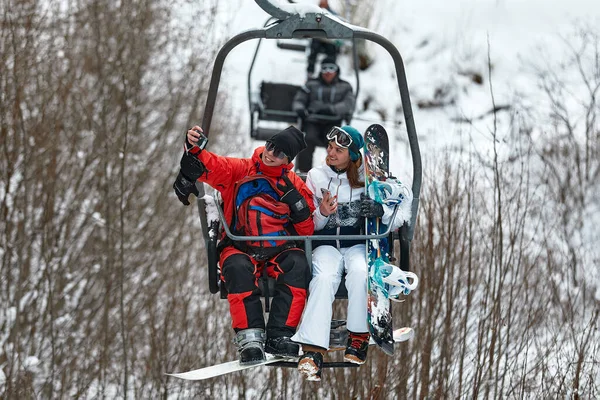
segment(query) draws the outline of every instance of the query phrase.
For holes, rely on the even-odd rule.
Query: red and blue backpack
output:
[[[289,206],[279,200],[282,194],[275,186],[274,180],[259,174],[257,175],[249,176],[236,183],[234,194],[235,207],[232,225],[235,235],[256,236],[287,236],[297,234],[289,218],[290,214]],[[267,260],[287,248],[296,247],[296,243],[292,241],[270,239],[268,240],[246,241],[242,243],[237,242],[234,244],[239,250],[243,251],[258,260]]]

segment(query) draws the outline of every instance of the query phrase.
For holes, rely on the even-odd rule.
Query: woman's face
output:
[[[350,160],[349,149],[341,147],[336,144],[335,141],[329,141],[327,149],[327,160],[329,165],[341,170],[348,167]]]

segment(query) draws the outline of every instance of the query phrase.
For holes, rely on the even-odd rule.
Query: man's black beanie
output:
[[[295,158],[298,153],[307,147],[305,140],[305,134],[301,131],[293,126],[289,126],[289,127],[277,133],[266,141],[273,143],[278,148],[282,150],[289,158],[290,163]]]

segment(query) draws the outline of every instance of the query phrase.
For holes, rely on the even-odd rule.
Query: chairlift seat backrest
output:
[[[293,124],[298,122],[298,117],[292,108],[294,98],[300,86],[284,83],[262,82],[260,86],[260,93],[257,100],[256,98],[251,106],[252,113],[251,124],[251,136],[257,140],[264,140],[268,139],[283,129],[271,126],[259,126],[258,122],[263,121],[284,122],[282,123]]]
[[[260,88],[260,97],[262,104],[263,113],[260,117],[261,120],[268,120],[290,122],[296,122],[297,117],[292,108],[294,98],[300,86],[284,83],[262,82]],[[275,113],[270,112],[275,110]]]

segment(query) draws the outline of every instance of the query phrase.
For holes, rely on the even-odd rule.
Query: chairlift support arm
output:
[[[394,61],[396,73],[411,152],[413,167],[413,180],[412,185],[413,197],[411,222],[408,231],[408,240],[412,240],[419,205],[422,174],[422,170],[420,153],[404,66],[400,53],[390,41],[375,32],[342,21],[338,18],[325,12],[311,12],[292,14],[274,5],[268,0],[254,0],[261,8],[281,21],[271,26],[260,29],[250,30],[239,34],[230,39],[221,49],[217,55],[214,65],[202,123],[205,134],[209,135],[219,83],[224,62],[230,51],[236,46],[250,39],[283,39],[320,37],[346,39],[363,39],[375,42],[388,51]],[[201,195],[205,194],[202,189]]]
[[[270,26],[240,33],[227,41],[217,54],[213,68],[208,94],[202,121],[202,126],[205,134],[209,135],[220,80],[224,61],[231,50],[238,45],[251,39],[278,39],[311,38],[321,37],[333,39],[363,39],[375,42],[384,48],[391,56],[394,63],[411,153],[413,168],[413,179],[412,183],[413,199],[411,207],[411,221],[408,227],[403,227],[400,231],[401,246],[407,251],[414,234],[419,205],[422,174],[421,158],[404,67],[400,53],[392,43],[381,35],[366,29],[349,24],[332,15],[322,12],[304,11],[293,14],[277,7],[268,0],[255,0],[261,8],[279,20]],[[198,182],[199,195],[197,203],[199,211],[202,229],[207,246],[214,244],[209,236],[209,223],[207,219],[204,185]],[[212,279],[211,292],[215,293],[218,288],[216,279]],[[311,240],[304,240],[311,244]],[[306,249],[308,253],[312,249]]]
[[[286,11],[281,9],[276,5],[275,5],[269,0],[255,0],[256,3],[266,12],[276,18],[280,20],[284,20],[291,16],[292,14]]]

